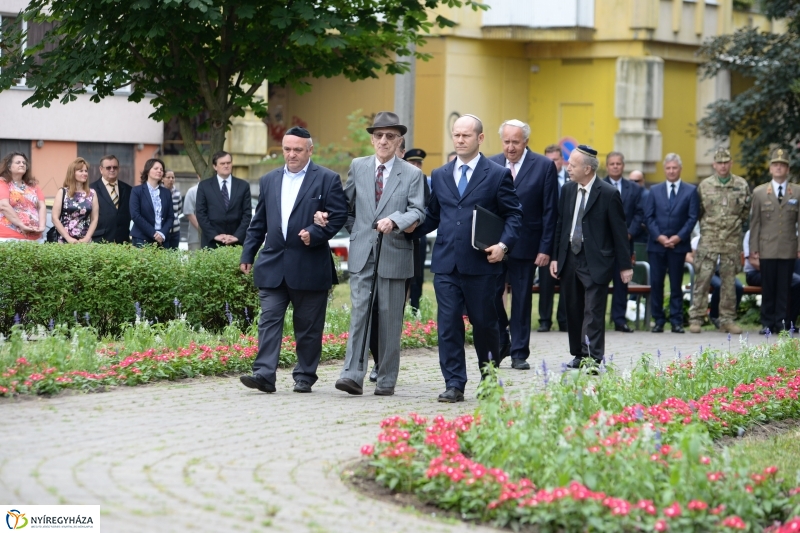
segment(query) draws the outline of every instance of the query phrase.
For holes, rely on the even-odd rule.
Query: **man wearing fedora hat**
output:
[[[393,395],[399,369],[399,355],[406,282],[414,273],[412,243],[405,238],[404,230],[411,230],[424,220],[424,177],[421,171],[396,156],[396,152],[407,129],[399,120],[395,113],[383,111],[377,114],[372,126],[366,129],[371,134],[375,155],[353,159],[344,189],[348,203],[348,220],[346,226],[351,236],[348,261],[352,305],[351,322],[344,366],[335,388],[354,395],[361,395],[367,364],[360,370],[358,361],[364,337],[367,333],[371,311],[368,307],[369,294],[376,258],[377,232],[384,233],[375,288],[375,305],[378,309],[379,347],[376,395]]]
[[[689,312],[690,332],[699,334],[707,313],[709,288],[718,265],[721,279],[719,313],[720,331],[739,335],[743,330],[735,323],[736,312],[735,276],[740,270],[743,238],[742,223],[749,215],[752,197],[748,183],[745,179],[731,173],[732,159],[728,149],[720,148],[715,152],[713,166],[715,173],[698,184],[700,239],[694,257],[695,279],[693,288],[692,305]]]
[[[770,182],[760,185],[754,190],[750,223],[749,258],[752,265],[754,259],[761,270],[762,294],[761,316],[762,332],[766,333],[767,328],[773,332],[791,328],[790,323],[783,323],[788,314],[789,298],[794,270],[795,260],[800,257],[797,229],[800,219],[800,187],[787,183],[789,171],[789,162],[787,150],[778,147],[772,152],[769,170],[772,178]]]

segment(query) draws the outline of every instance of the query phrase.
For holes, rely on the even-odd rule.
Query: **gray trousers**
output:
[[[379,311],[378,388],[394,388],[399,371],[400,342],[403,320],[403,303],[405,299],[405,279],[388,279],[378,276],[376,284],[375,304]],[[371,254],[363,269],[357,273],[351,273],[350,284],[352,307],[350,328],[344,367],[339,377],[350,379],[361,385],[369,366],[369,354],[365,352],[363,369],[359,371],[358,366],[364,336],[368,334],[370,319],[369,294],[374,266],[374,254]]]
[[[284,282],[277,288],[259,288],[261,308],[258,333],[259,345],[257,356],[253,364],[253,373],[264,377],[271,383],[275,383],[283,334],[284,321],[289,303],[293,304],[293,322],[296,345],[297,363],[293,371],[294,381],[303,380],[312,385],[318,380],[316,372],[321,356],[322,341],[327,303],[328,291],[308,291],[291,289]]]

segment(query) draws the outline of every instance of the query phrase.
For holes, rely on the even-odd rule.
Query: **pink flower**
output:
[[[663,532],[668,530],[668,525],[664,519],[660,519],[655,523],[654,528],[654,530],[658,532]]]
[[[735,515],[725,518],[722,522],[722,526],[727,527],[733,529],[741,529],[743,530],[747,528],[747,524],[739,517]]]
[[[681,508],[678,502],[674,502],[673,504],[664,509],[664,515],[670,518],[677,517],[681,515]]]
[[[708,504],[702,501],[698,500],[691,500],[687,505],[688,510],[699,511],[705,510],[708,508]]]

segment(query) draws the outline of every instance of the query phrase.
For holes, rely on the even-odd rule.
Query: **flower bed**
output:
[[[477,413],[448,420],[441,416],[429,421],[414,414],[384,420],[377,444],[362,447],[378,482],[394,490],[412,492],[422,500],[454,512],[467,519],[516,528],[533,526],[536,531],[665,531],[754,530],[767,527],[796,528],[798,521],[787,521],[800,513],[800,500],[794,479],[784,479],[774,466],[753,473],[713,446],[713,437],[740,434],[749,424],[785,418],[800,418],[800,348],[794,339],[785,339],[775,345],[756,349],[747,348],[735,358],[715,352],[705,352],[695,359],[683,358],[662,369],[645,358],[629,375],[621,376],[611,369],[596,380],[580,373],[553,374],[543,367],[543,390],[516,401],[507,401],[496,380],[485,380]]]
[[[176,320],[162,326],[139,322],[127,332],[123,342],[100,345],[92,328],[76,327],[69,331],[64,328],[56,328],[51,332],[39,331],[40,340],[29,342],[23,329],[17,325],[8,340],[0,344],[0,397],[22,394],[53,394],[65,389],[95,390],[110,386],[125,385],[131,386],[154,381],[250,372],[258,347],[256,338],[242,333],[233,326],[226,330],[227,339],[195,331],[183,321]],[[404,348],[430,347],[437,345],[437,327],[433,320],[425,322],[405,322],[400,345]],[[324,334],[321,361],[345,358],[348,332]],[[283,368],[296,363],[296,344],[292,335],[283,337],[279,363]]]

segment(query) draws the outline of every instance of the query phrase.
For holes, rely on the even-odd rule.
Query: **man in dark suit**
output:
[[[246,274],[252,270],[254,283],[259,289],[262,310],[259,321],[259,350],[253,365],[253,375],[239,378],[245,386],[269,393],[275,392],[276,371],[279,359],[285,315],[289,302],[294,307],[293,323],[296,340],[297,364],[293,370],[294,392],[309,393],[317,378],[316,370],[320,360],[328,293],[332,285],[332,258],[328,242],[343,226],[347,218],[346,201],[339,174],[311,162],[313,143],[308,131],[298,126],[287,130],[282,142],[286,167],[271,171],[261,178],[258,204],[244,241],[240,269]],[[328,214],[327,226],[314,225],[314,212],[324,209]],[[256,253],[263,243],[263,247],[253,265]]]
[[[682,182],[681,177],[682,163],[679,155],[671,153],[665,157],[664,166],[667,181],[652,187],[646,202],[645,215],[650,237],[647,247],[648,257],[651,270],[651,302],[652,316],[656,323],[651,332],[658,333],[663,332],[666,319],[663,307],[664,279],[668,272],[670,281],[670,300],[669,313],[672,333],[684,333],[683,322],[683,294],[682,285],[685,257],[691,250],[691,234],[698,218],[699,200],[694,185]]]
[[[610,152],[605,160],[608,174],[605,181],[613,186],[621,195],[627,229],[627,234],[629,254],[629,260],[623,264],[628,264],[633,253],[633,239],[641,230],[641,225],[644,220],[643,204],[641,200],[643,188],[634,184],[622,177],[624,169],[624,155],[619,152]],[[619,265],[614,271],[614,283],[612,296],[611,315],[612,321],[615,325],[615,331],[631,333],[634,331],[627,325],[625,315],[628,297],[627,284],[620,279],[620,272],[624,265]]]
[[[600,363],[605,353],[605,312],[608,289],[615,268],[621,267],[621,279],[625,284],[630,281],[633,272],[630,261],[630,250],[621,197],[614,187],[596,176],[598,163],[596,150],[580,144],[570,155],[567,167],[571,181],[564,186],[559,204],[559,214],[555,237],[555,261],[551,261],[551,274],[561,280],[561,296],[566,298],[568,335],[571,354],[575,357],[566,367],[579,368],[585,359],[592,363]]]
[[[538,268],[539,292],[539,327],[536,332],[549,332],[552,326],[552,312],[557,280],[550,275],[550,267],[548,262],[547,266]],[[569,180],[563,158],[561,145],[551,144],[545,148],[544,155],[555,164],[558,175],[558,199],[561,194],[563,185]],[[556,317],[560,332],[567,332],[565,301],[564,297],[560,297],[556,312]],[[555,257],[551,256],[551,260]]]
[[[518,241],[502,265],[503,272],[498,277],[495,299],[500,337],[500,360],[510,354],[512,369],[529,370],[531,317],[532,305],[532,287],[535,269],[549,266],[552,253],[558,203],[558,181],[556,167],[550,159],[530,151],[527,147],[531,129],[529,125],[518,120],[509,120],[502,124],[499,131],[504,152],[488,159],[511,170],[514,186],[524,215]],[[509,321],[503,301],[506,283],[511,285],[511,312]]]
[[[93,242],[102,243],[115,243],[120,244],[130,242],[129,238],[131,218],[129,205],[132,186],[118,180],[119,170],[119,160],[113,155],[106,155],[100,160],[99,169],[102,177],[89,185],[96,191],[98,197],[99,215],[97,227],[92,237]]]
[[[214,177],[204,180],[198,186],[196,201],[196,215],[201,231],[201,248],[214,248],[226,245],[242,245],[252,216],[251,196],[249,184],[244,180],[232,176],[232,155],[221,150],[212,157],[212,165],[216,172]]]
[[[463,401],[467,376],[464,344],[465,332],[462,311],[465,306],[473,328],[475,348],[481,368],[490,363],[490,353],[494,364],[498,364],[499,336],[494,298],[498,276],[502,273],[501,261],[517,242],[522,222],[522,210],[514,189],[511,171],[490,161],[479,152],[484,136],[482,122],[474,115],[464,115],[454,122],[452,133],[457,158],[432,172],[432,192],[424,223],[413,232],[412,237],[420,237],[438,228],[431,264],[438,308],[438,335],[440,364],[447,390],[438,396],[439,401],[451,403]],[[505,223],[499,242],[482,251],[474,249],[471,244],[473,210],[474,206],[481,206],[504,219]]]
[[[643,172],[639,170],[634,170],[629,173],[628,178],[630,182],[641,187],[642,187],[642,195],[640,201],[643,211],[645,211],[650,191],[646,186],[645,179]],[[632,239],[633,243],[647,244],[649,241],[649,233],[646,221],[646,213],[642,221],[638,234],[634,235]]]

